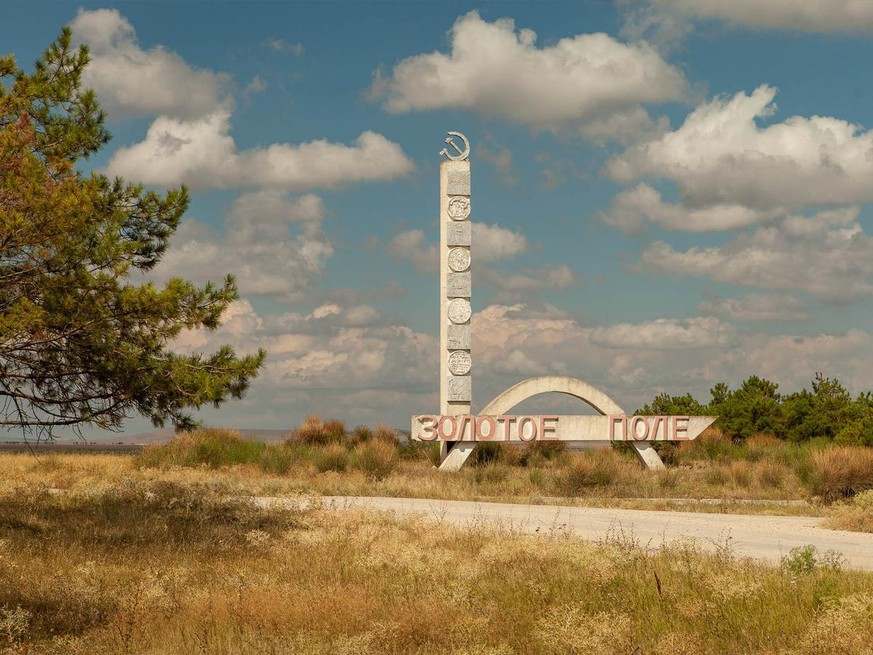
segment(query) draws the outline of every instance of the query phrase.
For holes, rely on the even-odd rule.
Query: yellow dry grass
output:
[[[834,505],[831,509],[830,515],[823,524],[827,527],[852,531],[873,533],[873,490],[867,490],[846,501]]]
[[[60,476],[66,456],[47,468],[29,468],[24,459],[3,458],[17,483],[0,491],[0,652],[19,655],[296,654],[543,654],[594,653],[607,655],[732,653],[782,655],[873,652],[873,575],[827,567],[767,567],[732,556],[726,547],[713,555],[685,542],[652,552],[642,549],[628,533],[616,534],[600,544],[585,543],[560,531],[535,537],[504,528],[472,524],[458,529],[420,519],[398,521],[384,513],[310,509],[260,510],[225,493],[246,476],[224,487],[202,476],[228,473],[187,469],[189,477],[147,478],[122,460],[102,457],[71,471],[69,493],[48,493],[42,475]]]
[[[559,497],[565,502],[601,503],[611,499],[714,498],[778,500],[808,498],[810,494],[790,469],[768,470],[776,465],[765,462],[691,463],[659,472],[647,471],[629,457],[608,451],[565,454],[560,461],[547,461],[535,466],[522,467],[499,463],[468,467],[451,476],[440,472],[426,459],[400,459],[383,442],[371,441],[349,451],[336,444],[327,444],[314,459],[299,458],[285,462],[280,474],[252,464],[215,468],[200,466],[140,467],[131,455],[85,454],[53,454],[35,459],[29,454],[0,454],[0,490],[13,488],[24,480],[50,488],[77,490],[97,489],[127,479],[137,481],[195,481],[242,493],[261,495],[361,495],[510,500],[540,503]]]
[[[417,497],[456,500],[486,500],[540,504],[565,504],[740,513],[830,515],[833,528],[870,531],[870,512],[849,502],[827,503],[873,487],[873,449],[833,446],[824,449],[782,442],[767,436],[754,436],[741,446],[735,446],[716,430],[708,430],[698,441],[684,443],[664,453],[669,468],[656,472],[644,470],[630,453],[610,449],[582,452],[483,447],[478,460],[455,474],[447,475],[435,469],[432,444],[402,447],[394,441],[394,432],[383,426],[373,429],[362,426],[347,434],[342,424],[311,417],[292,434],[307,437],[270,445],[254,444],[230,430],[206,430],[181,437],[164,446],[151,447],[138,456],[97,454],[0,455],[0,492],[26,482],[47,488],[96,491],[121,483],[157,482],[199,483],[232,495],[332,495]]]

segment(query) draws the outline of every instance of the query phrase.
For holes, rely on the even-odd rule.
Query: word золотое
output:
[[[424,415],[418,417],[422,430],[422,435],[418,438],[423,441],[513,441],[558,440],[557,431],[558,416],[470,415],[448,416]],[[497,433],[502,430],[502,437]]]

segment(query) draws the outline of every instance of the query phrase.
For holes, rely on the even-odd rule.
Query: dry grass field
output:
[[[488,653],[673,654],[678,653],[857,654],[873,652],[873,574],[841,570],[839,559],[812,551],[793,552],[780,567],[767,567],[734,557],[727,547],[715,554],[704,553],[691,544],[677,544],[653,553],[642,549],[629,534],[615,534],[600,544],[587,544],[560,532],[537,536],[477,525],[453,528],[420,520],[397,521],[386,514],[309,509],[264,511],[226,494],[227,488],[194,477],[188,481],[117,479],[94,488],[51,494],[37,478],[5,487],[0,504],[0,646],[5,654],[55,653],[59,655],[141,654]]]
[[[620,503],[665,497],[804,500],[836,526],[871,531],[873,510],[873,465],[864,449],[800,447],[757,437],[739,449],[714,434],[669,454],[667,472],[646,472],[627,454],[610,450],[584,453],[533,450],[483,452],[478,463],[453,476],[436,472],[428,447],[396,445],[384,428],[323,437],[340,426],[311,422],[314,437],[298,431],[287,444],[252,444],[227,431],[213,430],[186,436],[138,455],[0,455],[0,652],[20,654],[301,654],[314,653],[611,654],[628,655],[745,653],[782,655],[873,654],[873,574],[844,570],[838,557],[809,548],[792,552],[777,568],[733,556],[727,543],[714,555],[685,542],[654,551],[639,547],[632,534],[615,533],[602,543],[585,543],[559,530],[534,536],[482,524],[458,528],[371,512],[322,510],[315,501],[293,509],[260,510],[246,498],[252,495],[318,496],[322,494],[419,496],[547,502],[557,495],[565,502]],[[741,505],[742,511],[791,512],[791,506]]]
[[[398,444],[394,432],[384,427],[347,430],[342,423],[312,418],[296,429],[284,443],[266,444],[247,440],[231,430],[212,429],[179,436],[166,445],[151,446],[136,456],[86,454],[41,456],[0,454],[3,471],[0,488],[14,486],[21,480],[36,481],[47,489],[96,490],[124,481],[198,483],[240,495],[351,495],[570,504],[750,513],[827,514],[847,529],[873,531],[873,506],[858,495],[873,488],[873,448],[816,443],[792,444],[763,435],[736,446],[712,428],[695,441],[685,442],[662,453],[668,470],[657,472],[645,470],[630,453],[612,449],[579,452],[560,449],[560,444],[537,444],[522,448],[481,444],[468,466],[450,476],[436,470],[436,444]]]

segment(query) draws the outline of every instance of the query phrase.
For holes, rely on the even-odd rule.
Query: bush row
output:
[[[734,391],[726,383],[718,383],[710,391],[711,398],[709,404],[701,404],[689,394],[677,396],[661,393],[636,413],[642,414],[667,415],[671,414],[719,416],[715,426],[734,441],[741,441],[757,434],[766,434],[794,442],[824,439],[840,444],[873,446],[873,392],[864,392],[853,398],[838,380],[816,374],[809,390],[805,389],[791,394],[779,394],[777,383],[755,376],[749,377]]]
[[[567,452],[561,443],[534,443],[521,446],[487,443],[479,444],[471,458],[469,476],[480,489],[498,489],[510,479],[518,480],[521,475],[540,493],[573,496],[606,492],[612,495],[640,494],[641,485],[656,485],[656,493],[672,494],[673,490],[693,495],[697,489],[711,493],[727,488],[756,488],[761,490],[805,487],[810,494],[828,502],[873,489],[873,449],[854,446],[837,446],[823,439],[791,444],[768,435],[756,435],[738,443],[712,427],[695,441],[683,442],[662,453],[669,469],[652,475],[642,469],[631,453],[608,449],[578,453]],[[269,445],[246,439],[238,432],[226,429],[206,429],[180,435],[167,444],[147,448],[137,458],[138,467],[219,467],[249,464],[273,475],[294,475],[306,470],[313,473],[359,471],[372,480],[383,480],[394,472],[402,460],[418,460],[425,470],[438,463],[437,443],[401,442],[394,431],[384,426],[346,431],[342,423],[310,417],[283,442]],[[414,466],[407,471],[419,476],[421,469]]]
[[[319,422],[312,416],[282,442],[269,445],[259,441],[244,438],[238,431],[224,428],[209,428],[181,434],[165,444],[146,447],[137,457],[137,466],[147,468],[195,467],[200,466],[215,468],[238,465],[255,465],[269,473],[286,474],[296,466],[312,464],[319,472],[357,470],[374,479],[382,479],[394,470],[401,458],[421,456],[420,449],[413,446],[402,447],[394,431],[382,425],[373,430],[361,426],[348,434],[339,421]]]

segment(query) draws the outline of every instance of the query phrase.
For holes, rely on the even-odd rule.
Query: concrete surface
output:
[[[848,567],[873,571],[873,534],[839,531],[817,527],[822,519],[818,517],[789,517],[593,508],[397,498],[351,497],[324,497],[324,506],[340,509],[362,507],[392,511],[398,518],[416,514],[435,520],[463,526],[478,525],[496,525],[528,533],[549,533],[557,530],[569,532],[587,540],[602,540],[610,534],[631,534],[642,546],[656,548],[666,542],[691,538],[705,548],[716,549],[727,545],[735,555],[760,559],[776,565],[792,548],[812,544],[821,552],[832,550],[844,555]]]

